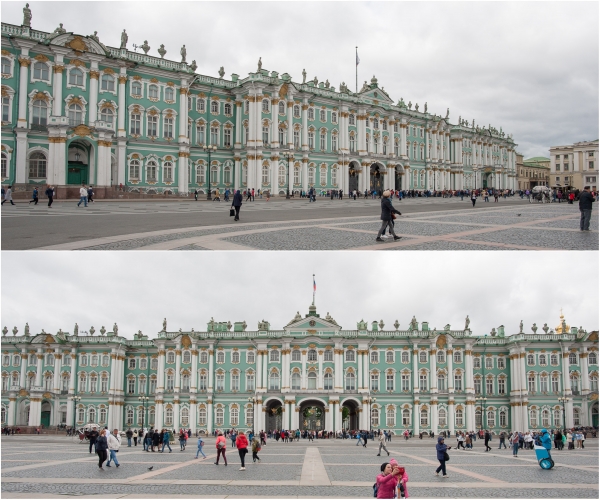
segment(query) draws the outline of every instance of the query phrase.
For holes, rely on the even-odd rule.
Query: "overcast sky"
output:
[[[29,322],[31,333],[71,331],[76,321],[82,330],[112,326],[117,321],[120,334],[130,338],[139,330],[153,338],[161,329],[163,317],[167,318],[169,331],[194,329],[205,331],[208,321],[247,321],[249,330],[256,330],[258,321],[269,320],[272,329],[282,329],[299,311],[304,317],[312,300],[312,273],[316,275],[317,290],[316,297],[317,312],[324,317],[328,311],[343,329],[355,329],[358,321],[383,320],[389,330],[397,318],[404,330],[413,316],[439,329],[448,324],[460,330],[468,313],[473,333],[482,335],[503,324],[507,335],[517,333],[521,318],[528,333],[534,321],[541,328],[546,321],[552,329],[559,324],[560,309],[564,308],[567,323],[590,331],[598,329],[598,252],[484,252],[406,252],[401,256],[393,252],[11,252],[4,251],[1,264],[1,325],[11,330],[16,325],[22,334],[25,322]],[[555,271],[566,278],[557,283]]]
[[[227,77],[234,72],[243,77],[256,69],[258,58],[262,57],[263,69],[288,73],[298,82],[305,67],[309,78],[328,79],[337,89],[343,80],[353,90],[355,86],[355,46],[359,47],[358,81],[360,86],[374,75],[396,103],[401,98],[422,105],[427,101],[430,113],[445,115],[447,107],[453,124],[460,116],[484,126],[491,125],[513,135],[519,151],[526,157],[549,156],[549,147],[598,138],[599,2],[277,2],[47,2],[31,1],[33,28],[52,32],[61,21],[67,30],[86,36],[97,30],[102,43],[119,46],[121,30],[127,29],[130,50],[148,40],[152,56],[163,43],[168,57],[179,61],[180,46],[187,45],[188,61],[196,59],[199,73],[216,77],[220,66],[224,66]],[[8,2],[2,1],[2,22],[21,24],[24,1]]]

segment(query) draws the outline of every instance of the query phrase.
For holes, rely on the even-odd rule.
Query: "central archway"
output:
[[[355,190],[359,192],[359,174],[360,166],[358,162],[352,161],[349,166],[348,173],[348,192],[351,193]]]
[[[277,400],[270,400],[265,406],[266,420],[265,418],[266,431],[272,431],[277,430],[281,431],[282,427],[282,414],[283,410],[281,401]]]
[[[350,399],[342,402],[342,426],[344,430],[348,431],[355,430],[359,430],[360,426],[359,410],[359,406],[357,402]]]
[[[381,193],[383,190],[383,169],[378,163],[373,163],[370,168],[370,191],[377,191],[377,193]]]
[[[88,141],[84,139],[73,139],[68,146],[68,165],[66,183],[70,185],[77,185],[93,183],[94,171],[94,150],[92,144]]]
[[[307,400],[301,403],[299,410],[300,412],[300,429],[303,430],[320,431],[325,429],[325,424],[326,414],[324,405],[321,401],[315,400]]]

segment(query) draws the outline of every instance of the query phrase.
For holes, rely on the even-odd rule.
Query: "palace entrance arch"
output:
[[[303,430],[320,431],[325,429],[325,417],[326,417],[324,405],[321,401],[315,400],[306,400],[300,406],[300,429]]]
[[[370,168],[370,191],[376,191],[380,194],[383,190],[383,167],[377,163],[373,163]]]
[[[351,162],[349,166],[348,174],[349,178],[348,183],[348,187],[349,193],[352,193],[354,190],[359,191],[359,173],[360,165],[356,162]]]
[[[344,430],[359,430],[360,426],[359,410],[359,406],[357,402],[353,400],[346,400],[342,402],[342,426]]]
[[[68,146],[68,160],[67,176],[66,180],[68,185],[77,185],[93,183],[94,149],[91,143],[83,139],[74,139]]]
[[[266,431],[282,430],[282,412],[282,405],[281,401],[273,399],[267,402],[265,406],[265,419]]]

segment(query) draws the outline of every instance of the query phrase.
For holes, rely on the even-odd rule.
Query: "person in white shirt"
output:
[[[89,206],[88,205],[88,192],[86,186],[83,184],[80,189],[80,199],[77,205],[79,207],[82,202],[83,202],[85,207]]]
[[[121,443],[121,438],[118,429],[114,429],[112,434],[109,434],[107,438],[109,455],[109,458],[106,464],[107,467],[111,467],[110,463],[114,460],[117,469],[120,465],[117,459],[116,454],[119,450]]]

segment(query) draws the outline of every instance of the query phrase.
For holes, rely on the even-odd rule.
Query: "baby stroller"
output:
[[[544,447],[536,444],[534,447],[536,457],[541,468],[547,470],[553,468],[555,464],[553,460],[550,456],[547,449]]]

